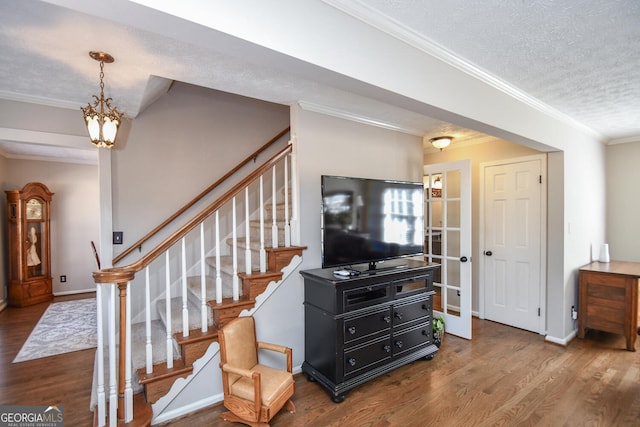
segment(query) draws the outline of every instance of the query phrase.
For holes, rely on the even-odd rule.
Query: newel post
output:
[[[117,381],[118,387],[117,419],[125,419],[125,392],[127,357],[127,303],[127,292],[128,284],[135,276],[135,271],[131,269],[119,268],[111,268],[98,271],[93,273],[93,277],[96,284],[114,284],[118,287],[119,293],[119,342],[118,367],[118,377]]]

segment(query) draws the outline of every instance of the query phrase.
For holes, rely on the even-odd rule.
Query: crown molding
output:
[[[366,116],[328,106],[305,101],[297,101],[300,108],[304,110],[318,113],[368,125],[416,136],[422,137],[425,133],[416,129],[411,129],[400,126],[396,124],[386,122]]]
[[[607,141],[606,145],[616,145],[620,144],[629,143],[640,142],[640,135],[636,135],[632,136],[628,136],[628,137],[609,139],[611,140]]]
[[[467,74],[533,108],[549,116],[561,121],[590,135],[600,140],[604,140],[603,136],[591,128],[517,88],[505,82],[498,77],[469,62],[443,46],[428,39],[421,34],[394,19],[367,5],[358,0],[320,0],[325,3],[371,26],[416,48]]]

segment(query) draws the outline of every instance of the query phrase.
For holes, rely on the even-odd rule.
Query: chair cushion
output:
[[[294,382],[292,373],[257,364],[250,370],[259,372],[261,375],[261,390],[262,400],[261,404],[268,407],[273,401],[279,397],[286,388]],[[230,386],[230,394],[253,402],[254,396],[253,380],[244,377],[239,379]]]

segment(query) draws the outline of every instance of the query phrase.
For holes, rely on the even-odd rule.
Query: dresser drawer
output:
[[[357,341],[363,339],[368,339],[384,333],[388,334],[391,322],[390,307],[386,307],[370,313],[355,317],[349,317],[344,319],[344,344],[353,344]]]
[[[396,357],[400,356],[408,352],[413,352],[417,347],[425,346],[432,343],[432,326],[431,322],[428,322],[393,334],[392,341],[393,356]]]
[[[432,303],[431,296],[426,296],[425,298],[406,303],[395,304],[392,309],[393,328],[404,327],[408,327],[412,323],[419,322],[421,323],[430,320],[432,315]]]
[[[392,358],[392,350],[390,338],[388,335],[371,342],[360,346],[354,347],[344,353],[344,370],[345,378],[359,374],[363,371],[385,363]]]

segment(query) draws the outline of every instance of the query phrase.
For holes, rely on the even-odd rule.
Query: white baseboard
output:
[[[549,335],[545,335],[545,341],[546,341],[566,347],[569,343],[571,341],[575,338],[577,334],[577,330],[573,330],[570,334],[563,338],[554,337]]]
[[[55,292],[52,294],[55,296],[62,296],[78,294],[87,293],[95,293],[97,289],[93,288],[89,288],[91,289],[78,290]]]
[[[191,404],[179,407],[174,410],[164,412],[152,420],[152,425],[155,425],[169,421],[205,408],[222,402],[224,397],[222,394],[218,394],[199,400],[191,403]]]

